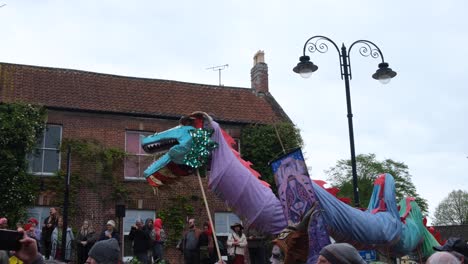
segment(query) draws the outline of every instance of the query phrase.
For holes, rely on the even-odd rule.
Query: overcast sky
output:
[[[468,39],[468,2],[464,0],[435,1],[431,0],[356,1],[350,0],[265,1],[245,0],[219,1],[131,1],[91,0],[74,1],[0,0],[5,6],[0,9],[0,61],[14,63],[76,69],[122,75],[174,80],[218,85],[218,73],[205,68],[229,63],[228,68],[222,72],[222,83],[227,86],[250,87],[250,71],[253,62],[252,57],[257,50],[264,50],[269,68],[269,83],[270,91],[301,131],[306,145],[304,150],[313,179],[327,179],[323,171],[334,165],[338,159],[350,159],[344,83],[340,78],[338,55],[332,48],[325,54],[311,54],[312,61],[320,67],[310,79],[303,79],[291,71],[298,61],[305,41],[315,35],[324,35],[348,46],[355,40],[367,39],[377,44],[383,52],[385,59],[398,74],[388,85],[382,85],[370,77],[377,68],[378,60],[361,56],[356,47],[351,53],[353,76],[351,87],[356,153],[375,153],[379,160],[390,158],[407,164],[419,194],[429,201],[431,216],[438,203],[454,189],[468,190],[468,127],[466,114],[468,110],[468,53],[465,49]]]

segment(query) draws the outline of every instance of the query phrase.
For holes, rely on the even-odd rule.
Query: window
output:
[[[216,212],[215,215],[215,223],[216,235],[219,236],[228,236],[231,231],[230,226],[234,224],[235,223],[241,223],[241,222],[238,216],[231,212]]]
[[[235,146],[234,144],[233,149],[235,149],[237,152],[241,153],[240,144],[240,139],[236,138],[233,138],[235,142]]]
[[[141,219],[144,221],[148,218],[155,219],[155,213],[154,211],[142,210],[126,210],[125,216],[123,219],[123,224],[124,242],[123,240],[124,255],[126,261],[130,259],[129,257],[133,256],[132,243],[132,242],[128,237],[132,225],[135,225],[136,219]]]
[[[39,206],[37,207],[32,207],[27,209],[27,213],[28,219],[32,217],[38,220],[39,224],[39,228],[41,228],[44,221],[49,215],[50,209],[50,207]]]
[[[125,150],[127,154],[125,161],[125,178],[130,179],[143,179],[143,173],[146,168],[154,161],[154,156],[149,154],[145,153],[141,146],[141,136],[145,137],[152,134],[148,132],[132,131],[127,131],[125,141]]]
[[[42,137],[38,139],[36,146],[32,153],[28,155],[29,167],[28,169],[30,173],[38,175],[53,175],[59,170],[60,164],[60,147],[62,136],[62,127],[59,125],[53,125],[47,124],[44,132]]]
[[[240,153],[241,153],[240,144],[241,130],[238,128],[233,128],[225,127],[224,130],[233,140],[234,141],[232,147],[235,150]]]

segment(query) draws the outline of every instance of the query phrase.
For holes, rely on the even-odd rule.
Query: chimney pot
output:
[[[259,63],[262,63],[266,62],[264,60],[264,51],[260,50],[259,51],[258,50],[254,56],[254,66]]]

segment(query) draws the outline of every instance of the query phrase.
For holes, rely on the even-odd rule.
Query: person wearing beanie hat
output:
[[[317,259],[317,264],[366,264],[366,263],[359,254],[357,250],[351,245],[347,243],[337,243],[331,244],[326,246],[320,251],[318,261]]]
[[[88,258],[86,263],[93,264],[114,264],[118,263],[120,255],[120,249],[118,241],[113,238],[105,240],[95,243],[93,247],[89,250]]]
[[[32,217],[28,219],[28,223],[35,224],[37,226],[39,223],[37,219]]]
[[[105,230],[101,232],[101,234],[99,238],[100,242],[102,240],[106,240],[111,238],[115,238],[119,243],[120,245],[120,236],[118,231],[116,230],[115,225],[115,221],[113,220],[109,220],[106,224],[106,228]]]

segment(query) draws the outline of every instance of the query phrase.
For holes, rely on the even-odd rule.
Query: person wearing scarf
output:
[[[54,260],[54,259],[65,260],[65,262],[69,262],[71,259],[71,253],[72,241],[74,240],[74,236],[71,228],[67,226],[66,233],[66,244],[65,249],[61,248],[62,246],[63,226],[63,221],[62,217],[58,217],[58,223],[57,227],[53,230],[51,238],[52,238],[52,245],[51,254],[49,259]]]

